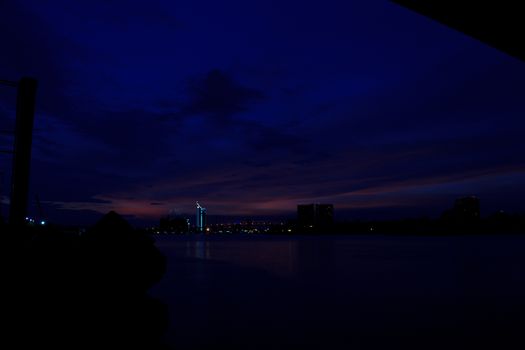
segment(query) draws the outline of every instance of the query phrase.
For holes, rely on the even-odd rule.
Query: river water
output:
[[[173,349],[255,349],[330,349],[483,348],[524,348],[521,332],[525,323],[525,236],[450,236],[446,237],[382,236],[235,236],[156,236],[158,248],[168,257],[168,271],[163,280],[151,290],[151,294],[167,304],[171,321],[166,336],[166,342]]]

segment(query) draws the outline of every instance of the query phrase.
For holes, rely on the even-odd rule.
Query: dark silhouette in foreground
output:
[[[120,348],[130,346],[150,349],[161,348],[161,339],[168,323],[167,312],[161,302],[148,296],[147,291],[162,278],[166,267],[165,257],[155,247],[151,238],[135,230],[118,214],[110,212],[82,236],[73,236],[48,228],[27,228],[10,231],[3,235],[2,256],[6,261],[3,265],[6,271],[2,285],[5,292],[3,312],[6,335],[3,339],[8,344],[15,342],[21,349],[29,346],[75,348],[87,346],[116,346]]]
[[[433,19],[440,22],[445,25],[471,36],[485,43],[522,60],[525,60],[525,51],[522,42],[522,33],[525,27],[522,17],[520,3],[518,2],[504,1],[500,2],[494,1],[475,2],[465,4],[461,2],[432,0],[392,0],[392,1]]]

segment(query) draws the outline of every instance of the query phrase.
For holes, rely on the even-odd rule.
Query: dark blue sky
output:
[[[350,217],[437,216],[457,197],[474,194],[480,196],[484,214],[497,209],[524,211],[525,175],[523,132],[525,64],[460,33],[386,1],[232,1],[160,1],[94,0],[0,1],[0,79],[18,80],[21,76],[35,76],[39,81],[32,168],[31,211],[35,214],[34,195],[38,193],[46,214],[55,221],[87,223],[110,208],[139,219],[154,220],[171,210],[192,213],[195,199],[203,203],[211,214],[272,215],[293,212],[297,203],[329,202]],[[12,127],[16,94],[8,88],[0,87],[0,118],[3,129]],[[0,154],[3,203],[7,202],[10,158]],[[9,147],[12,140],[2,135],[1,148]]]

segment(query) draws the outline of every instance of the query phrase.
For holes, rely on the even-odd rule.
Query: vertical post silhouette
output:
[[[27,212],[30,172],[31,151],[37,84],[37,80],[31,78],[25,77],[20,79],[17,88],[16,120],[14,146],[10,206],[9,222],[12,227],[18,227],[23,225]]]

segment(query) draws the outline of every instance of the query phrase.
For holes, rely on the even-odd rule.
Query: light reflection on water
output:
[[[226,263],[241,267],[258,269],[282,278],[300,278],[318,272],[328,273],[337,272],[344,275],[366,273],[373,274],[399,273],[403,275],[420,271],[424,272],[435,280],[461,278],[476,279],[482,275],[520,275],[523,259],[522,249],[525,245],[525,238],[517,236],[499,237],[484,236],[474,237],[394,237],[372,236],[295,237],[235,236],[213,237],[197,236],[159,236],[156,244],[169,258],[193,258]]]
[[[262,240],[234,242],[228,239],[226,241],[197,239],[181,242],[185,247],[184,257],[211,260],[213,261],[224,262],[246,267],[251,267],[263,270],[281,277],[293,277],[296,273],[297,251],[297,242],[289,240],[285,241],[260,241]],[[179,248],[177,243],[171,245],[170,251],[178,253]]]
[[[314,343],[327,336],[341,341],[348,333],[342,329],[352,329],[357,341],[371,332],[382,337],[395,331],[396,337],[402,338],[414,332],[449,332],[463,334],[478,333],[484,327],[493,329],[491,322],[500,325],[525,326],[525,278],[525,237],[515,236],[413,237],[354,236],[291,237],[258,236],[177,236],[157,238],[157,245],[169,259],[168,272],[162,281],[151,290],[153,294],[168,303],[173,320],[168,338],[180,348],[189,348],[197,338],[196,348],[206,348],[206,342],[224,335],[246,334],[246,339],[253,336],[253,329],[266,328],[284,343],[307,341]],[[192,324],[200,324],[196,330]]]

